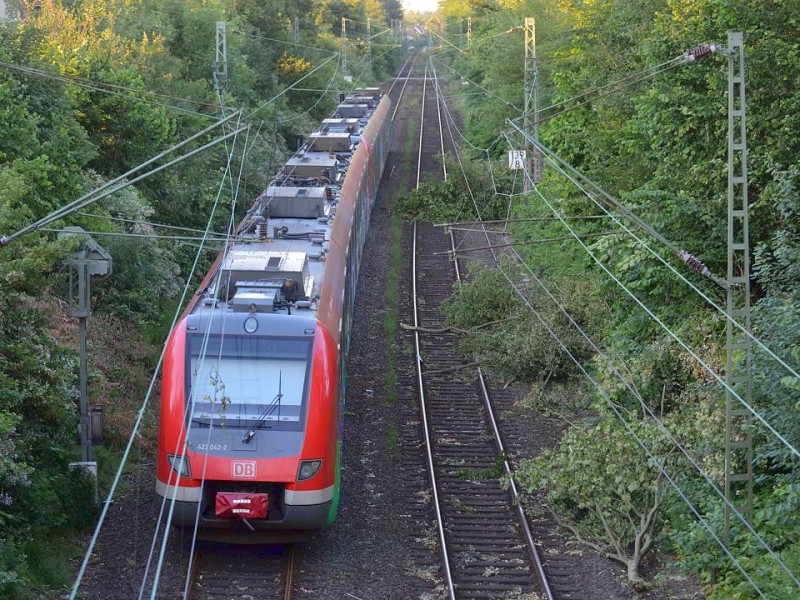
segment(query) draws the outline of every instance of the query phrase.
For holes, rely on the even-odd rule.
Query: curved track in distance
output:
[[[542,591],[547,599],[552,597],[524,515],[515,499],[502,485],[501,476],[510,473],[483,375],[478,371],[479,386],[475,385],[471,375],[476,371],[454,351],[456,336],[449,332],[438,332],[444,325],[439,306],[451,293],[453,280],[459,277],[457,265],[449,260],[447,250],[452,248],[452,237],[446,238],[433,228],[415,223],[412,276],[414,303],[415,346],[422,426],[432,487],[431,492],[442,560],[442,575],[448,598],[496,598]],[[444,164],[437,166],[436,155],[446,152],[436,72],[426,68],[423,86],[417,176],[418,186],[424,173],[448,178]]]

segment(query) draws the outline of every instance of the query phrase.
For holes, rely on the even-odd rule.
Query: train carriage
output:
[[[237,230],[235,238],[219,256],[168,339],[163,371],[156,491],[169,501],[173,524],[199,527],[205,537],[260,540],[277,534],[321,528],[334,521],[339,499],[341,442],[346,358],[358,270],[372,209],[389,148],[391,129],[389,100],[374,89],[355,91],[286,164],[256,201]]]

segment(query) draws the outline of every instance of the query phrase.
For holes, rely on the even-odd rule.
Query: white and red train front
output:
[[[339,496],[338,382],[337,377],[338,351],[328,330],[313,318],[243,312],[220,314],[215,310],[199,311],[184,318],[169,339],[164,365],[157,484],[158,493],[174,503],[172,523],[192,527],[198,519],[202,530],[304,530],[324,527],[334,520]]]
[[[267,532],[318,529],[333,522],[339,502],[344,370],[359,263],[377,187],[388,152],[391,129],[389,100],[373,89],[339,106],[336,118],[314,135],[314,146],[297,153],[254,205],[237,231],[237,238],[216,261],[168,341],[164,363],[156,489],[169,503],[173,524],[200,527],[203,532]]]

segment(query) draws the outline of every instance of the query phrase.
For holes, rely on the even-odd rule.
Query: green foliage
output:
[[[459,344],[466,354],[474,356],[493,373],[506,380],[537,382],[543,387],[551,380],[562,381],[575,373],[575,363],[554,339],[554,334],[562,340],[570,354],[578,360],[586,360],[592,355],[592,351],[555,302],[536,285],[522,286],[519,274],[507,263],[500,269],[493,269],[477,266],[471,269],[469,283],[457,285],[453,295],[442,307],[448,325],[464,331]],[[565,289],[559,291],[557,299],[581,326],[592,331],[599,332],[601,313],[595,303],[587,302],[581,306],[571,303],[568,289],[577,287],[575,283],[564,280]],[[526,300],[522,300],[512,286],[512,282],[518,290],[523,290]]]
[[[418,188],[397,199],[393,207],[393,211],[399,212],[408,220],[423,220],[431,222],[452,222],[476,217],[469,198],[451,178],[445,181],[429,180],[422,182]]]
[[[643,459],[640,447],[614,417],[606,417],[594,426],[573,426],[565,433],[558,450],[545,452],[535,459],[521,461],[515,476],[521,487],[529,493],[544,487],[549,505],[581,541],[626,564],[630,581],[639,581],[638,566],[651,547],[663,523],[659,512],[664,500],[667,484],[656,465],[648,459]],[[661,464],[667,460],[668,449],[658,429],[645,421],[631,423],[631,427],[650,449]]]
[[[782,226],[773,233],[772,238],[763,242],[756,248],[754,269],[761,284],[770,295],[788,297],[795,301],[800,299],[800,238],[800,171],[796,170],[775,173],[775,181],[768,190],[769,196],[768,202],[773,206]]]
[[[3,441],[0,445],[0,520],[4,534],[0,540],[0,588],[13,597],[26,579],[28,566],[20,544],[31,535],[47,535],[55,527],[86,525],[90,516],[76,508],[78,503],[85,499],[84,483],[76,474],[66,471],[77,425],[74,382],[75,362],[71,354],[57,344],[45,328],[45,320],[33,301],[8,289],[0,298],[0,336],[5,341],[0,350],[0,433]]]
[[[756,496],[752,525],[766,543],[793,573],[797,574],[800,564],[800,487],[795,483],[779,485]],[[755,597],[752,584],[746,581],[739,570],[731,567],[729,559],[704,528],[691,520],[674,537],[684,562],[690,567],[702,574],[710,589],[709,598],[715,600]],[[743,526],[738,518],[732,516],[729,549],[766,597],[785,600],[796,597],[796,586],[758,540]],[[713,530],[721,532],[723,519],[722,507],[717,502],[706,516]]]
[[[753,399],[763,415],[795,448],[800,444],[800,405],[798,394],[799,387],[797,378],[792,376],[773,358],[760,348],[755,348],[753,352]],[[800,348],[796,342],[800,337],[800,304],[781,297],[769,297],[760,301],[754,310],[753,325],[760,339],[775,353],[797,369],[800,364]],[[762,434],[757,439],[757,463],[764,472],[789,478],[796,483],[800,475],[798,459],[785,444],[770,435]]]

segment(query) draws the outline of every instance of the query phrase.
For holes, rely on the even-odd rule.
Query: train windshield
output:
[[[291,430],[300,430],[303,424],[308,393],[313,340],[309,338],[287,338],[226,335],[210,335],[188,334],[187,339],[187,415],[194,426],[215,426]]]

